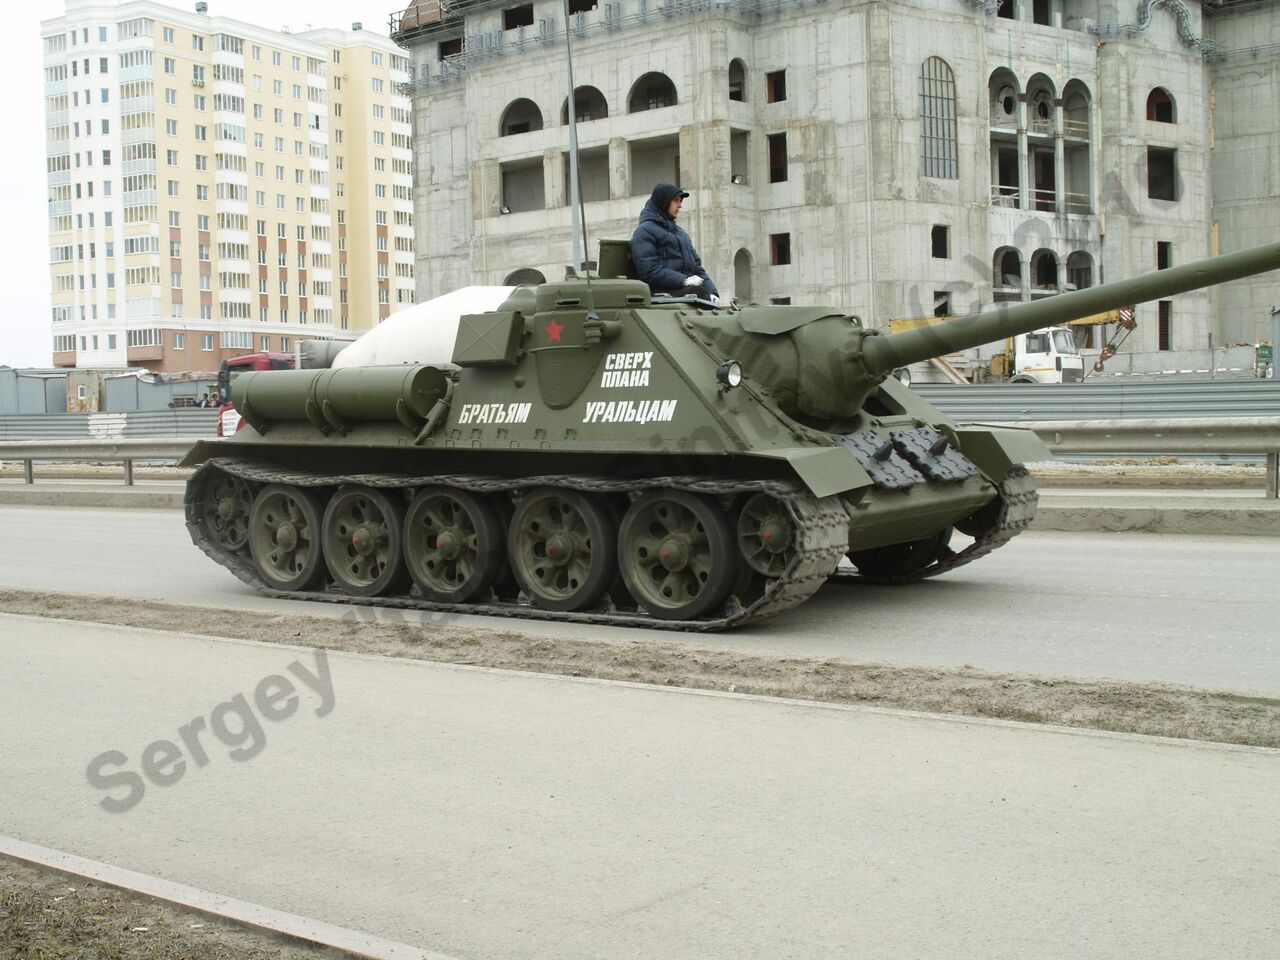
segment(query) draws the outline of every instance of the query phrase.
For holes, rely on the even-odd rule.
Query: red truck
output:
[[[239,356],[222,361],[218,374],[217,385],[220,405],[216,433],[217,437],[232,436],[244,422],[231,403],[231,382],[241,373],[248,371],[279,370],[293,369],[295,365],[294,355],[286,353],[259,352]]]

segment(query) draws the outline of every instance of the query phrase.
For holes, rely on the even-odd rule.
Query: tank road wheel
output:
[[[674,489],[648,492],[633,502],[624,516],[618,536],[618,555],[622,576],[630,592],[646,611],[657,619],[695,619],[714,611],[724,602],[738,578],[741,565],[730,522],[718,505],[703,497]]]
[[[911,577],[943,556],[948,549],[952,528],[947,527],[934,536],[903,543],[887,545],[866,550],[849,552],[848,557],[863,577],[872,580],[898,580]]]
[[[501,571],[504,558],[504,527],[497,509],[489,500],[460,489],[438,486],[421,489],[411,502],[405,520],[405,557],[410,574],[424,596],[439,603],[464,603],[474,599],[490,587]]]
[[[405,585],[405,566],[402,548],[404,509],[401,503],[383,491],[361,486],[343,486],[332,496],[324,513],[322,537],[324,560],[338,588],[350,595],[364,597],[380,596]]]
[[[320,546],[321,512],[318,497],[311,491],[281,484],[272,484],[263,488],[255,498],[250,516],[248,536],[250,550],[257,567],[269,586],[283,591],[300,591],[314,586],[325,571]]]
[[[616,532],[612,515],[607,505],[579,492],[551,487],[540,487],[527,492],[517,504],[508,534],[508,550],[512,571],[525,594],[539,607],[560,611],[581,610],[596,603],[609,585],[616,568]]]
[[[250,518],[254,498],[252,489],[247,480],[219,471],[206,485],[202,496],[201,515],[204,528],[208,534],[219,546],[232,553],[239,551],[247,544]]]
[[[784,505],[772,496],[762,493],[752,497],[743,507],[737,523],[738,544],[749,566],[759,573],[772,578],[780,577],[790,564],[795,554],[794,539],[795,532],[793,523]]]

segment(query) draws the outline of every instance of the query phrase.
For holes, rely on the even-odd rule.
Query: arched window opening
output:
[[[1058,287],[1058,261],[1056,256],[1051,250],[1043,249],[1035,252],[1031,259],[1032,285],[1036,291],[1056,291]]]
[[[921,176],[948,179],[958,179],[958,158],[956,108],[956,89],[954,75],[948,64],[939,57],[930,57],[923,62],[921,70]]]
[[[738,250],[734,257],[734,295],[737,300],[743,303],[751,303],[753,298],[752,283],[752,259],[749,252],[744,248]]]
[[[504,137],[543,129],[543,120],[540,110],[534,102],[525,98],[521,98],[514,101],[504,110],[500,122],[500,136]]]
[[[596,88],[592,86],[577,87],[574,93],[574,101],[575,119],[581,123],[608,117],[608,105],[602,93]],[[569,121],[567,97],[562,107],[561,116],[561,123],[567,125]]]
[[[730,62],[728,71],[729,91],[729,101],[746,102],[746,70],[745,63],[740,59],[735,58]]]
[[[666,75],[659,72],[650,72],[641,76],[633,86],[628,99],[628,113],[634,113],[676,105],[677,100],[676,90],[673,83]]]
[[[508,286],[537,285],[547,282],[542,272],[532,268],[520,268],[510,273],[506,278],[503,285]]]
[[[1022,265],[1019,253],[1014,248],[1003,248],[997,250],[993,258],[993,297],[996,302],[1008,301],[1021,299],[1022,277]]]
[[[1067,263],[1067,289],[1085,289],[1093,285],[1093,261],[1091,255],[1082,251],[1075,251],[1068,256]]]
[[[1063,105],[1063,136],[1079,139],[1089,139],[1090,96],[1087,87],[1077,81],[1071,81],[1064,90]]]
[[[1016,127],[1018,118],[1018,105],[1020,90],[1016,77],[1009,70],[1001,68],[993,72],[989,80],[989,102],[990,124],[994,127]]]
[[[1167,90],[1161,87],[1152,89],[1147,99],[1146,110],[1146,118],[1151,121],[1166,123],[1176,123],[1176,106],[1174,100]]]

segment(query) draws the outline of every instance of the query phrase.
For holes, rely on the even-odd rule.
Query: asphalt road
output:
[[[1280,551],[1274,538],[1042,533],[1032,532],[970,566],[931,581],[899,589],[831,584],[803,606],[766,622],[735,632],[702,635],[656,634],[660,639],[697,646],[930,666],[963,666],[1039,675],[1169,682],[1280,697]],[[124,596],[219,608],[351,617],[352,609],[340,605],[264,599],[205,557],[190,542],[179,514],[167,511],[0,507],[0,586]],[[655,637],[652,631],[519,621],[520,630],[623,640]],[[465,616],[467,625],[509,627],[511,620]],[[394,619],[419,615],[389,612]]]
[[[1280,943],[1280,834],[1273,808],[1280,789],[1280,752],[609,683],[331,653],[325,671],[309,650],[112,627],[0,616],[0,833],[249,901],[473,959],[664,957],[673,960],[842,957],[941,960],[1269,957]],[[168,785],[149,778],[135,807],[111,814],[100,805],[126,788],[97,789],[85,777],[93,757],[118,749],[109,771],[144,772],[148,745],[163,740],[153,769]],[[267,720],[258,693],[271,675],[288,678],[298,702],[292,715]],[[179,730],[197,717],[207,723],[191,748]],[[227,713],[241,693],[245,711]]]

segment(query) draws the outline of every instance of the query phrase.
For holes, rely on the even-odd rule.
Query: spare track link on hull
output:
[[[852,572],[838,571],[832,579],[878,584],[906,584],[948,572],[982,557],[1007,543],[1031,524],[1036,514],[1038,503],[1038,494],[1033,478],[1023,465],[1014,465],[999,485],[1001,504],[996,522],[991,529],[977,537],[971,545],[957,552],[947,550],[930,564],[917,571],[897,577],[868,577]]]
[[[714,631],[761,620],[804,602],[827,581],[848,548],[848,514],[838,497],[817,499],[790,482],[763,480],[728,480],[686,476],[623,480],[586,476],[544,476],[514,479],[474,475],[406,476],[391,474],[323,475],[296,471],[269,464],[214,458],[199,466],[187,485],[184,501],[187,526],[195,546],[266,597],[463,614],[472,614],[672,630]],[[354,484],[396,489],[438,485],[450,486],[480,494],[529,489],[544,485],[560,486],[588,493],[623,493],[659,488],[672,488],[706,495],[768,493],[787,505],[795,530],[796,554],[786,571],[767,585],[762,595],[745,607],[733,596],[717,616],[694,620],[663,620],[638,612],[612,610],[557,612],[516,601],[454,604],[432,602],[416,594],[361,598],[332,590],[280,591],[265,583],[246,549],[230,554],[209,538],[200,520],[203,488],[218,471],[256,483],[276,483],[315,488]]]

